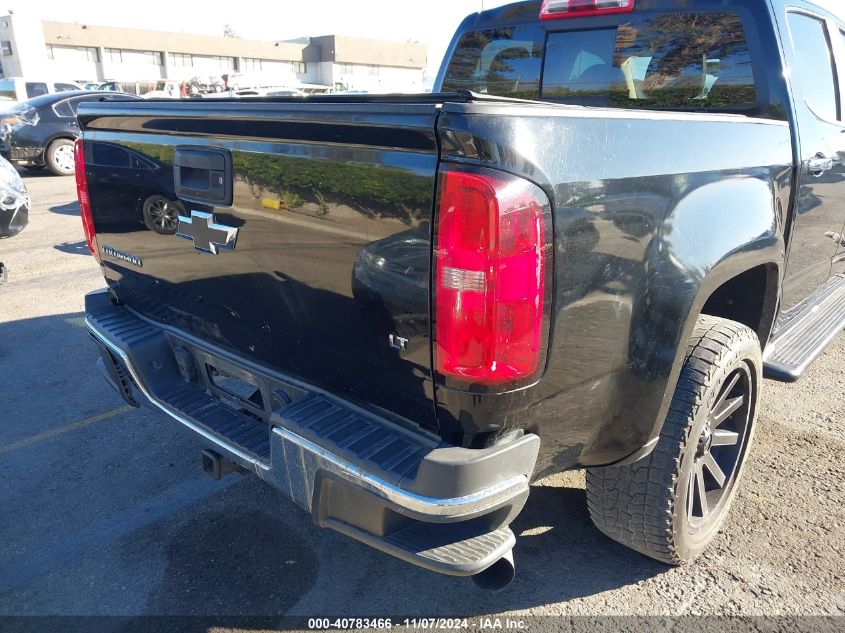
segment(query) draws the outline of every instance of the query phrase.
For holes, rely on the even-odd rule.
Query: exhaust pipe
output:
[[[488,568],[477,574],[471,576],[472,581],[481,589],[490,590],[500,590],[505,588],[513,581],[515,574],[515,567],[513,557],[513,551],[509,550],[501,558]]]

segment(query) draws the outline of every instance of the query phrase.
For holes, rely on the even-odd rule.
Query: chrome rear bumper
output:
[[[478,574],[508,553],[516,541],[508,525],[524,506],[540,442],[533,434],[485,450],[448,446],[430,433],[376,416],[371,412],[168,327],[147,320],[126,308],[113,306],[104,291],[86,296],[87,328],[101,351],[100,367],[108,381],[129,403],[145,402],[179,422],[206,445],[275,486],[312,515],[318,525],[331,528],[414,564],[448,575]],[[209,377],[209,367],[243,379],[259,391],[261,407],[224,396]]]

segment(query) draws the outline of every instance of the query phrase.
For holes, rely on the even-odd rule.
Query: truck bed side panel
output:
[[[525,105],[521,107],[471,104],[446,106],[438,124],[445,161],[478,163],[510,171],[535,181],[548,192],[554,208],[555,240],[555,291],[550,351],[544,376],[535,387],[497,396],[472,397],[439,387],[436,396],[442,426],[477,418],[494,427],[527,426],[542,437],[541,468],[607,464],[622,459],[655,437],[668,406],[694,321],[706,298],[720,284],[754,266],[771,264],[776,275],[783,256],[783,225],[789,202],[793,166],[790,128],[786,123],[738,116],[658,113]],[[475,416],[460,415],[470,409]]]

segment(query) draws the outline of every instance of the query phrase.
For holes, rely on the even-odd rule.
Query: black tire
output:
[[[74,174],[73,161],[73,154],[74,142],[69,139],[56,139],[50,143],[45,152],[45,158],[46,166],[52,174],[59,176],[70,176]]]
[[[595,526],[610,538],[648,556],[670,564],[680,564],[693,559],[702,552],[722,525],[736,491],[753,434],[762,377],[761,348],[756,334],[746,326],[721,318],[702,316],[697,321],[671,405],[654,451],[646,458],[629,465],[588,469],[586,483],[589,512]]]

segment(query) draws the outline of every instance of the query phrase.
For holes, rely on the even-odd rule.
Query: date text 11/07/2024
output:
[[[308,620],[308,628],[316,630],[361,628],[372,629],[389,629],[395,626],[404,628],[426,630],[454,630],[467,629],[490,630],[527,630],[527,624],[524,620],[518,619],[494,617],[481,617],[477,618],[405,618],[395,621],[391,618],[312,618]]]

